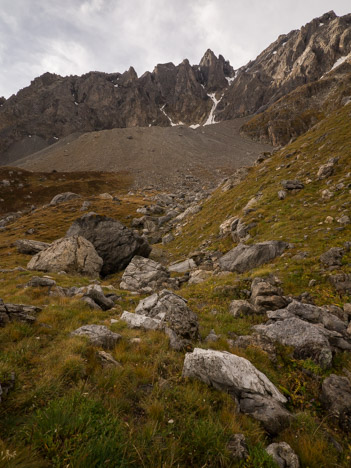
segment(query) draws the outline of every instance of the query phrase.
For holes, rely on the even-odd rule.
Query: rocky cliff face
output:
[[[211,50],[207,50],[199,65],[191,65],[187,59],[177,66],[172,63],[157,65],[152,72],[147,72],[139,78],[132,67],[124,73],[111,74],[91,72],[80,77],[76,76],[63,77],[47,73],[34,80],[29,86],[7,100],[0,98],[0,162],[4,164],[38,150],[64,136],[77,132],[139,126],[199,125],[249,115],[265,110],[269,106],[298,87],[318,80],[331,69],[337,60],[351,53],[351,15],[337,17],[334,12],[329,12],[298,30],[282,35],[253,61],[236,71],[221,55],[217,58]]]

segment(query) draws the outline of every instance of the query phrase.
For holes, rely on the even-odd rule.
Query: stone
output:
[[[297,180],[284,180],[280,182],[282,183],[281,184],[285,190],[300,190],[304,188],[304,184],[301,181]]]
[[[198,269],[190,272],[189,280],[189,284],[198,284],[202,283],[208,279],[208,278],[213,274],[209,271],[204,270]]]
[[[88,297],[92,300],[103,310],[108,310],[114,307],[114,301],[111,299],[105,296],[101,287],[101,286],[93,284],[87,287],[83,297]]]
[[[285,242],[279,241],[269,241],[247,246],[249,245],[240,244],[224,255],[219,260],[219,266],[222,271],[229,271],[241,273],[248,271],[272,260],[278,256],[280,256],[288,246]]]
[[[267,432],[272,435],[276,435],[278,434],[289,426],[293,417],[291,414],[281,403],[271,396],[248,393],[243,393],[239,403],[241,412],[251,415],[252,417],[261,422]]]
[[[193,269],[196,268],[196,264],[193,259],[187,259],[184,261],[175,263],[168,266],[168,270],[171,272],[183,273]]]
[[[35,315],[42,310],[40,307],[28,305],[8,303],[4,303],[0,298],[0,327],[4,327],[8,322],[18,321],[26,323],[33,324],[36,320]]]
[[[98,197],[99,199],[106,200],[113,200],[113,196],[111,194],[107,193],[101,193],[103,194],[99,194]]]
[[[59,204],[63,203],[67,201],[75,199],[80,198],[80,195],[70,192],[64,192],[66,193],[61,193],[53,197],[54,198],[50,201],[50,205],[53,206],[55,206]]]
[[[256,313],[255,307],[246,300],[232,300],[229,306],[229,313],[235,317],[244,317],[247,315],[251,315]]]
[[[120,368],[122,367],[120,363],[114,359],[112,355],[109,353],[99,350],[96,354],[97,359],[104,368]]]
[[[163,290],[140,301],[134,313],[158,319],[163,321],[163,323],[180,337],[187,340],[195,340],[199,339],[199,328],[197,315],[187,307],[187,301],[183,298],[167,290]]]
[[[15,243],[15,245],[19,253],[31,255],[34,255],[48,248],[51,244],[43,242],[33,240],[23,239],[18,239]]]
[[[127,323],[128,327],[133,328],[137,328],[148,330],[162,330],[163,326],[162,321],[159,319],[149,317],[144,315],[140,315],[136,313],[132,313],[124,311],[122,315],[120,320],[121,320]]]
[[[54,286],[56,286],[56,281],[50,278],[34,276],[30,280],[27,284],[28,287],[47,287],[51,288]]]
[[[266,376],[255,368],[248,360],[231,353],[205,349],[195,348],[192,353],[187,353],[185,357],[182,376],[197,379],[219,390],[227,392],[234,396],[240,400],[243,394],[262,395],[260,396],[270,397],[277,402],[282,403],[287,403],[286,399]]]
[[[182,221],[186,218],[190,216],[198,213],[202,209],[201,206],[197,205],[193,205],[193,206],[188,207],[185,211],[181,213],[173,219],[176,224]]]
[[[266,448],[266,452],[270,455],[280,468],[300,468],[300,465],[298,457],[290,446],[290,445],[285,442],[281,442],[277,443],[272,443]]]
[[[233,217],[229,218],[222,223],[219,228],[220,236],[224,236],[229,233],[233,231],[235,226],[236,226],[239,219],[238,217]]]
[[[89,208],[91,204],[89,201],[84,201],[82,204],[82,205],[80,209],[80,211],[87,211]]]
[[[342,264],[342,258],[345,252],[342,248],[333,247],[324,253],[320,256],[320,260],[322,264],[328,267],[341,266]]]
[[[122,339],[121,335],[112,332],[105,326],[92,324],[94,325],[85,325],[70,333],[73,336],[84,336],[88,338],[91,345],[101,347],[105,349],[111,349]]]
[[[59,239],[52,243],[50,247],[36,254],[30,261],[27,266],[28,270],[33,270],[51,272],[59,272],[63,271],[72,274],[80,274],[95,277],[99,275],[104,261],[98,255],[93,245],[86,239],[80,236],[71,236],[73,237]]]
[[[332,275],[328,278],[331,283],[335,288],[338,293],[345,294],[351,294],[351,274],[341,273],[342,274]]]
[[[67,232],[66,237],[78,235],[84,237],[93,244],[98,254],[103,260],[103,266],[101,270],[102,277],[104,276],[115,273],[125,268],[134,256],[139,255],[147,258],[151,252],[151,248],[146,240],[135,233],[118,221],[106,216],[97,215],[96,213],[88,213],[75,220]]]
[[[245,460],[248,456],[249,454],[247,445],[246,440],[244,434],[234,434],[227,443],[226,448],[229,452],[231,456],[234,460]]]
[[[82,296],[81,301],[85,303],[90,309],[95,310],[102,310],[102,309],[94,300],[89,297]]]
[[[325,164],[319,167],[317,174],[317,178],[320,180],[328,178],[333,175],[334,171],[335,159],[331,159]]]
[[[218,341],[220,337],[216,334],[214,329],[211,329],[210,333],[207,336],[204,341],[207,342],[216,342]]]
[[[278,196],[279,200],[284,200],[286,198],[287,194],[288,193],[284,190],[280,190],[279,192],[278,190]]]
[[[251,293],[250,300],[253,305],[257,311],[263,312],[269,310],[275,310],[284,308],[288,305],[288,301],[283,295],[282,290],[278,287],[272,284],[267,280],[260,278],[255,278],[251,285]]]
[[[322,389],[320,399],[332,418],[338,421],[342,429],[348,432],[351,431],[351,385],[348,378],[332,374],[324,380],[322,384]]]
[[[171,233],[170,233],[166,234],[166,235],[162,237],[162,244],[165,245],[166,245],[171,242],[175,239],[174,235]]]
[[[124,271],[120,285],[120,288],[131,291],[150,293],[160,289],[169,284],[170,274],[168,270],[159,263],[153,260],[138,256],[135,256]]]

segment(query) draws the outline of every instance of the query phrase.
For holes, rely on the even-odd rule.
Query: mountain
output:
[[[76,76],[62,77],[48,72],[35,79],[29,86],[7,100],[2,100],[0,104],[0,161],[4,164],[40,150],[62,138],[76,132],[89,132],[115,128],[183,125],[197,126],[254,114],[264,111],[278,100],[301,86],[318,81],[341,59],[351,53],[351,15],[337,17],[334,12],[329,12],[305,25],[300,29],[281,36],[255,59],[236,71],[220,54],[218,58],[208,49],[198,65],[191,65],[187,59],[177,66],[172,63],[158,64],[154,70],[138,77],[133,67],[123,73],[112,73],[90,72],[80,77]]]

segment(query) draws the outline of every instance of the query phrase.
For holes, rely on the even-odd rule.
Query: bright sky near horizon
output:
[[[210,47],[216,55],[222,54],[236,69],[254,58],[280,35],[299,28],[314,18],[333,9],[338,16],[351,13],[350,0],[221,0],[13,0],[0,0],[0,96],[8,97],[29,84],[32,79],[48,71],[62,75],[81,74],[94,70],[109,72],[123,72],[132,65],[136,70],[139,76],[147,70],[153,71],[155,64],[169,62],[177,64],[187,57],[191,63],[198,63],[206,50]]]

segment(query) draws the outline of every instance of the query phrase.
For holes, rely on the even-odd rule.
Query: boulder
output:
[[[100,285],[98,285],[93,284],[88,286],[85,292],[83,297],[89,298],[95,302],[102,310],[108,310],[114,307],[114,301],[111,299],[105,296],[102,289]]]
[[[67,273],[76,274],[76,273],[93,277],[98,276],[101,270],[104,261],[98,255],[93,245],[86,239],[80,236],[72,236],[74,237],[63,238],[59,239],[52,243],[50,247],[36,254],[30,261],[27,266],[28,270],[33,270],[51,272],[57,272],[64,271]]]
[[[324,406],[328,411],[333,419],[337,420],[342,428],[347,431],[351,431],[351,385],[349,380],[345,377],[332,374],[324,380],[322,384],[321,401]]]
[[[39,313],[42,309],[39,307],[28,305],[19,304],[5,303],[0,299],[0,327],[4,327],[8,322],[18,321],[31,324],[35,322],[36,320],[35,314]]]
[[[100,325],[85,325],[70,333],[73,336],[84,336],[88,338],[91,345],[101,347],[105,349],[111,349],[122,339],[121,335],[111,332],[106,326]]]
[[[80,195],[70,192],[64,192],[66,193],[61,193],[54,196],[50,203],[51,206],[55,206],[59,204],[63,203],[67,201],[75,199],[80,198]]]
[[[56,281],[50,278],[34,276],[30,280],[26,285],[29,287],[46,287],[51,288],[54,286],[56,286]]]
[[[34,255],[48,248],[51,244],[43,242],[33,240],[25,239],[18,239],[15,243],[15,245],[19,253],[31,255]]]
[[[120,363],[114,359],[112,355],[111,354],[101,350],[96,353],[96,357],[97,359],[100,363],[102,367],[107,368],[115,368],[122,367]]]
[[[304,184],[301,181],[297,180],[283,180],[281,183],[281,184],[285,190],[300,190],[304,188]]]
[[[284,200],[286,198],[287,194],[288,193],[284,190],[280,190],[279,192],[278,190],[278,196],[279,200]]]
[[[187,301],[183,298],[167,290],[162,290],[162,291],[146,298],[140,301],[134,313],[161,320],[163,321],[164,326],[169,328],[178,336],[186,340],[195,340],[199,339],[199,329],[198,320],[196,314],[189,309],[187,305]]]
[[[272,443],[266,448],[266,452],[270,455],[280,468],[300,468],[300,465],[298,457],[290,446],[290,445],[285,442],[281,442],[277,443]]]
[[[191,272],[190,273],[189,280],[189,284],[199,284],[207,280],[207,279],[213,274],[209,271],[198,269],[199,270],[194,270]]]
[[[288,300],[284,297],[281,289],[273,284],[267,280],[260,278],[255,278],[251,285],[251,293],[250,300],[253,305],[257,311],[263,312],[269,310],[275,310],[285,308],[288,304]]]
[[[287,246],[289,245],[284,242],[280,241],[269,241],[247,246],[249,245],[240,244],[230,251],[228,252],[219,259],[219,266],[222,271],[231,271],[241,273],[248,271],[272,260],[283,253]]]
[[[337,158],[332,158],[325,164],[320,166],[320,167],[317,173],[317,178],[320,180],[328,178],[333,175],[334,171],[334,167],[336,162],[337,162]]]
[[[87,213],[74,222],[67,232],[66,237],[78,235],[84,237],[93,244],[98,254],[103,260],[103,265],[101,273],[104,276],[112,274],[125,268],[134,256],[139,255],[147,258],[150,253],[151,248],[146,240],[125,226],[120,222],[106,216],[97,215],[96,213]]]
[[[247,445],[246,440],[244,434],[234,434],[230,439],[226,446],[226,448],[229,452],[231,456],[234,460],[245,460],[248,456],[249,454]]]
[[[124,311],[121,317],[122,321],[126,322],[129,328],[138,328],[148,330],[154,330],[163,329],[163,325],[161,319],[152,318],[144,315],[140,315],[136,313],[132,313]]]
[[[129,264],[123,274],[121,283],[119,288],[131,291],[150,293],[169,285],[170,275],[168,270],[159,263],[153,260],[138,256],[135,256]]]
[[[342,258],[345,252],[342,248],[333,247],[324,253],[320,256],[320,260],[322,264],[328,267],[341,266],[342,264]]]
[[[193,259],[186,259],[186,260],[172,264],[168,266],[168,270],[171,272],[183,273],[193,269],[196,268],[196,264]]]
[[[351,274],[343,273],[338,274],[329,276],[329,280],[339,294],[351,294]]]

